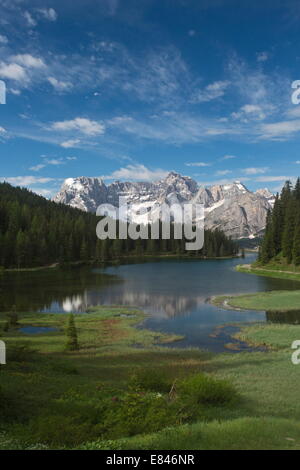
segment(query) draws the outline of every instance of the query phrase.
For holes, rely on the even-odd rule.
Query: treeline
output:
[[[67,263],[79,261],[88,261],[103,262],[129,255],[143,256],[145,254],[161,254],[165,253],[184,254],[212,257],[229,256],[236,254],[238,250],[237,245],[220,231],[206,231],[204,248],[198,252],[193,251],[185,252],[185,240],[176,240],[171,236],[170,240],[108,240],[100,241],[96,235],[96,226],[99,221],[95,214],[86,213],[62,204],[56,204],[23,188],[16,188],[4,182],[0,186],[0,266],[7,268],[15,267],[19,268],[41,266],[56,263]]]
[[[292,185],[290,181],[286,182],[279,196],[277,193],[273,210],[268,212],[267,217],[265,234],[261,245],[258,259],[261,264],[265,264],[276,257],[285,260],[288,264],[292,263],[296,265],[300,265],[300,179],[298,178],[294,187]]]

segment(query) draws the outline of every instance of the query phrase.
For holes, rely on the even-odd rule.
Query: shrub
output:
[[[157,369],[140,369],[135,372],[130,379],[129,384],[134,388],[139,388],[143,390],[146,390],[155,392],[168,393],[172,387],[172,383],[165,375],[161,370]]]
[[[201,373],[199,374],[193,375],[179,382],[176,388],[179,395],[183,400],[198,404],[215,405],[221,405],[233,403],[237,398],[237,393],[233,386],[228,381],[216,379],[207,375]]]
[[[7,348],[7,362],[24,362],[31,361],[35,355],[37,351],[33,349],[27,343],[24,343],[20,344],[10,344]]]
[[[171,425],[180,424],[177,404],[169,402],[164,396],[159,393],[145,393],[139,390],[126,392],[121,398],[116,397],[110,398],[110,403],[107,407],[103,415],[103,423],[98,426],[99,431],[103,438],[113,439],[121,437],[159,431],[165,427]]]
[[[89,421],[80,422],[72,416],[54,415],[49,416],[41,416],[37,418],[29,424],[29,428],[30,442],[37,442],[49,445],[53,447],[57,446],[61,447],[68,446],[76,446],[85,441],[98,437],[96,433],[93,433],[93,427]],[[29,441],[25,444],[29,445]]]

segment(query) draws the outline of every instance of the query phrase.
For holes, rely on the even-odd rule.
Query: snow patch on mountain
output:
[[[124,197],[128,204],[132,205],[131,219],[138,223],[145,223],[148,217],[146,212],[159,210],[160,205],[164,203],[170,205],[175,204],[195,203],[204,204],[205,210],[205,227],[212,229],[222,229],[229,236],[236,238],[249,237],[253,238],[264,229],[267,211],[273,206],[275,196],[266,189],[262,189],[252,193],[239,181],[223,185],[215,185],[208,187],[199,186],[197,182],[188,176],[183,176],[175,172],[170,172],[165,179],[151,183],[147,182],[125,182],[115,181],[107,186],[101,178],[95,177],[87,177],[69,178],[65,180],[59,193],[55,196],[54,201],[72,206],[88,212],[96,212],[98,206],[105,203],[109,203],[117,207],[119,203],[119,197]]]

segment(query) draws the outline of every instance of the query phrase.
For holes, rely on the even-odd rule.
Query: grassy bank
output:
[[[300,449],[300,405],[296,397],[300,366],[291,365],[291,340],[300,339],[300,328],[296,326],[274,325],[256,325],[243,328],[240,337],[254,344],[268,343],[272,349],[267,352],[213,355],[196,349],[187,350],[162,348],[154,345],[177,338],[134,327],[142,320],[143,314],[137,310],[102,307],[88,314],[75,316],[81,350],[72,352],[65,351],[65,315],[20,315],[20,326],[49,326],[57,329],[46,334],[24,335],[18,330],[11,330],[3,336],[8,348],[8,363],[0,369],[1,414],[0,425],[0,448],[28,448],[145,449],[291,449]],[[120,423],[142,423],[151,417],[147,427],[141,430],[133,427],[120,427]],[[141,415],[143,408],[136,408],[136,403],[147,406],[147,415]],[[196,375],[201,377],[201,382],[188,378]],[[5,322],[5,314],[0,315],[0,323]],[[107,414],[107,402],[113,414]],[[107,428],[103,428],[105,415]],[[236,400],[231,403],[231,394]]]
[[[213,299],[212,301],[215,305],[219,306],[239,308],[247,310],[254,310],[275,312],[279,311],[284,312],[295,310],[300,310],[300,290],[298,291],[278,291],[262,292],[253,294],[249,294],[233,296],[220,296]]]
[[[300,281],[300,271],[296,268],[292,271],[288,269],[293,269],[288,266],[276,265],[272,264],[265,267],[261,267],[256,265],[251,265],[245,264],[236,266],[236,270],[240,272],[262,276],[265,276],[275,278],[283,279]]]

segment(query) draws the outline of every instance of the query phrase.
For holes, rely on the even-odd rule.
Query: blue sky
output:
[[[0,104],[0,136],[1,180],[28,187],[48,197],[56,193],[64,178],[79,176],[103,176],[107,182],[114,180],[155,180],[163,177],[171,170],[190,176],[204,185],[240,180],[252,190],[265,186],[276,192],[287,178],[293,179],[300,174],[300,106],[292,103],[292,81],[300,79],[300,3],[294,0],[243,0],[76,0],[52,1],[0,0],[0,79],[5,82],[7,90],[6,104]]]

